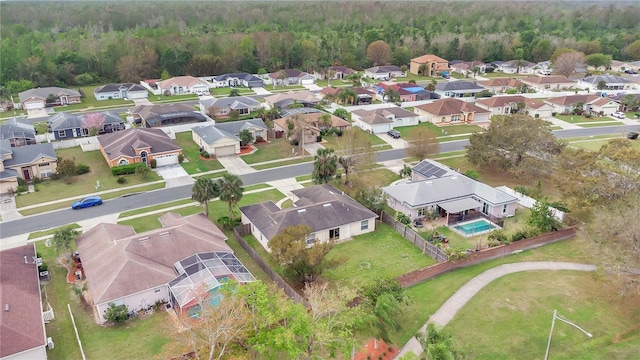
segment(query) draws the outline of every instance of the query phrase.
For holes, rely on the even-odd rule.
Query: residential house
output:
[[[164,80],[162,80],[157,82],[157,87],[162,95],[198,94],[209,94],[209,86],[207,82],[192,76],[179,76]]]
[[[629,62],[629,69],[637,71],[640,71],[640,61],[636,61],[632,62]]]
[[[292,191],[294,198],[294,207],[281,209],[272,201],[246,206],[240,208],[242,224],[250,224],[252,235],[270,252],[268,242],[289,227],[304,224],[311,228],[311,232],[307,237],[307,245],[312,246],[315,242],[338,241],[346,241],[355,236],[375,231],[375,220],[378,216],[341,191],[328,184],[323,184]]]
[[[116,112],[110,111],[101,112],[77,114],[73,114],[65,112],[59,112],[51,116],[48,121],[48,126],[49,130],[54,136],[56,140],[61,140],[113,132],[125,129],[125,122]]]
[[[257,110],[261,107],[261,103],[258,101],[246,96],[237,96],[233,97],[215,98],[200,99],[200,107],[201,111],[215,118],[222,117],[228,117],[231,111],[237,111],[240,116],[249,114]]]
[[[485,73],[488,65],[483,62],[479,61],[471,61],[467,62],[462,62],[455,64],[450,65],[452,71],[456,72],[463,75],[471,77],[477,75],[481,75]],[[476,71],[474,74],[474,69]]]
[[[451,70],[449,67],[448,61],[435,55],[429,54],[411,59],[409,71],[414,74],[418,75],[429,76],[433,77],[440,76],[444,74],[449,74]],[[425,69],[424,72],[420,72],[421,65],[425,65]]]
[[[537,69],[537,64],[524,60],[510,60],[512,61],[495,62],[496,68],[497,71],[502,72],[506,74],[535,74]]]
[[[521,82],[537,92],[551,91],[558,90],[564,90],[573,89],[577,85],[576,81],[567,78],[566,76],[531,76],[524,78],[520,79]]]
[[[395,77],[406,77],[406,72],[403,72],[401,68],[397,66],[393,65],[387,66],[376,66],[365,70],[364,76],[370,78],[380,80],[388,80]]]
[[[301,85],[314,84],[316,80],[315,76],[299,70],[295,69],[285,69],[268,74],[268,79],[269,83],[275,86]]]
[[[191,105],[180,103],[171,103],[169,104],[145,105],[140,105],[129,111],[136,122],[147,128],[156,127],[176,125],[189,123],[206,122],[210,120],[201,113],[196,111]]]
[[[248,88],[263,87],[264,85],[264,80],[259,77],[252,74],[244,73],[230,73],[222,75],[205,77],[200,77],[200,79],[209,83],[211,87],[215,88],[230,87],[244,87]]]
[[[350,87],[349,89],[355,91],[355,96],[353,100],[355,103],[352,105],[370,105],[375,99],[376,93],[368,89],[360,87]],[[324,98],[330,97],[335,100],[339,98],[340,94],[346,88],[342,87],[336,88],[331,87],[327,87],[320,90],[320,95]]]
[[[12,147],[17,147],[36,144],[36,138],[35,136],[36,132],[34,126],[29,123],[20,121],[16,118],[12,118],[0,124],[0,140],[8,140]]]
[[[579,87],[594,90],[630,90],[639,88],[638,84],[624,77],[619,76],[607,75],[593,75],[579,80],[578,85]],[[603,89],[598,89],[598,86],[602,81],[606,87]]]
[[[494,93],[505,93],[510,90],[515,90],[521,87],[523,83],[519,80],[514,78],[490,78],[492,79],[482,81],[478,81],[477,84],[490,91]]]
[[[554,97],[543,101],[553,107],[553,112],[564,114],[572,113],[578,104],[581,104],[584,112],[605,115],[610,115],[619,110],[619,104],[611,99],[592,94],[586,95],[572,95],[560,97]]]
[[[629,62],[625,62],[616,60],[611,60],[610,64],[609,69],[613,71],[622,73],[626,70],[628,70],[632,69],[632,67]]]
[[[637,94],[619,94],[611,96],[608,96],[608,98],[616,102],[620,105],[621,111],[630,111],[637,110],[637,108],[627,108],[627,106],[622,103],[623,100],[625,96],[629,95],[634,96],[637,100],[640,105],[640,93],[635,93]]]
[[[468,97],[475,97],[476,93],[485,90],[483,87],[478,85],[473,82],[461,80],[456,81],[452,81],[437,83],[435,93],[443,97],[459,98]]]
[[[552,116],[553,107],[538,99],[533,99],[518,95],[510,95],[506,96],[497,96],[489,98],[480,99],[474,104],[477,106],[490,111],[492,115],[508,115],[518,111],[518,104],[524,105],[522,112],[536,118],[548,118]]]
[[[412,180],[389,186],[382,189],[386,195],[388,205],[393,209],[409,216],[413,219],[421,219],[432,213],[437,213],[448,219],[448,223],[457,222],[476,214],[495,219],[514,215],[519,199],[500,190],[465,176],[436,161],[427,159],[412,168]]]
[[[127,83],[112,83],[99,87],[94,90],[94,97],[98,100],[125,99],[142,99],[147,98],[149,94],[147,89],[143,86],[139,84]]]
[[[327,80],[327,79],[331,80],[333,79],[340,80],[344,79],[356,71],[352,69],[345,66],[333,66],[314,72],[314,76],[319,79]]]
[[[233,250],[226,244],[227,237],[203,214],[197,214],[184,217],[174,213],[166,213],[158,219],[163,227],[138,234],[129,226],[101,223],[87,231],[76,239],[77,247],[95,311],[100,317],[100,322],[106,322],[104,314],[110,303],[126,306],[128,312],[146,310],[158,302],[167,302],[179,311],[191,313],[195,306],[194,293],[203,286],[212,294],[218,296],[217,292],[227,279],[237,281],[241,284],[255,280],[253,276],[233,254]]]
[[[427,121],[439,126],[447,125],[466,124],[475,124],[484,125],[488,124],[490,120],[491,112],[487,110],[467,102],[453,98],[438,99],[432,103],[421,105],[414,107],[414,112],[419,115],[421,121]]]
[[[303,143],[310,143],[317,142],[318,137],[323,129],[327,128],[334,128],[341,131],[348,130],[352,125],[351,123],[334,115],[317,109],[309,108],[301,108],[299,109],[293,109],[283,112],[284,117],[279,119],[274,120],[274,129],[276,133],[276,137],[280,137],[289,132],[288,125],[289,121],[299,122],[305,129],[303,133],[304,140]],[[325,115],[329,115],[329,119],[330,125],[325,126],[321,118]]]
[[[130,128],[116,133],[104,134],[97,137],[100,144],[100,151],[110,167],[139,163],[151,164],[151,160],[156,159],[156,166],[170,165],[179,163],[179,155],[182,154],[182,149],[177,145],[160,129],[136,128]]]
[[[0,299],[2,306],[0,313],[1,330],[0,335],[0,359],[23,360],[46,360],[48,340],[45,327],[38,266],[36,259],[36,252],[34,243],[0,251]]]
[[[81,103],[81,94],[75,90],[56,87],[46,87],[27,90],[19,93],[19,103],[14,105],[15,108],[29,110],[44,109],[45,107],[60,106],[70,104]]]
[[[287,109],[293,104],[300,104],[306,108],[312,108],[320,102],[320,98],[315,94],[309,91],[290,91],[285,93],[280,93],[268,96],[264,98],[266,104],[267,104],[272,108],[283,109]]]
[[[396,106],[391,106],[391,107],[372,110],[359,109],[352,112],[353,125],[359,127],[364,130],[374,134],[385,133],[393,128],[405,126],[413,126],[419,124],[419,116],[412,112]]]
[[[547,61],[538,62],[534,68],[537,68],[537,74],[544,75],[551,75],[553,70],[551,61],[549,60],[545,60]]]
[[[217,157],[231,155],[240,154],[241,148],[239,135],[241,131],[246,130],[250,131],[254,140],[260,138],[266,140],[267,136],[268,128],[262,119],[250,119],[252,120],[237,121],[222,123],[206,126],[197,126],[192,128],[192,137],[195,143],[205,151],[212,155]]]
[[[4,188],[2,192],[7,192],[10,188],[15,191],[14,185],[17,186],[17,177],[21,178],[27,181],[32,181],[35,177],[44,178],[48,178],[51,174],[56,172],[58,159],[52,144],[48,143],[37,144],[18,147],[11,147],[9,140],[2,140],[0,144],[2,159],[2,165],[0,168],[0,178],[4,184]]]
[[[374,87],[377,91],[381,98],[387,90],[391,89],[395,91],[399,94],[401,102],[407,102],[427,100],[440,98],[440,95],[424,89],[424,88],[418,85],[410,83],[397,83],[391,84],[379,83]]]

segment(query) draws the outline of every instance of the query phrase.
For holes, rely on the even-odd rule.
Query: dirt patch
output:
[[[378,344],[377,349],[375,345],[376,341],[375,339],[372,339],[367,342],[359,352],[355,354],[354,360],[389,360],[393,358],[398,352],[398,350],[395,346],[386,344],[383,340],[378,340]]]

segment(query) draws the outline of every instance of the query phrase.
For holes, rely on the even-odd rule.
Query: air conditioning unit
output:
[[[47,348],[50,349],[54,349],[54,343],[51,337],[48,337],[47,340]]]

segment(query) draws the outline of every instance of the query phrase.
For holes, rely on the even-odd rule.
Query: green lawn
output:
[[[145,213],[154,211],[171,207],[179,206],[188,204],[194,201],[190,199],[183,199],[179,200],[142,208],[137,209],[124,212],[119,214],[119,218],[125,218],[131,216]]]
[[[179,102],[189,100],[197,100],[199,99],[197,95],[193,94],[185,94],[165,96],[163,95],[158,96],[150,94],[148,98],[149,101],[153,103],[162,103]]]
[[[387,225],[383,223],[377,223],[375,232],[356,236],[350,241],[336,245],[328,254],[324,261],[336,262],[336,266],[325,271],[322,276],[331,281],[342,285],[357,286],[373,283],[382,279],[392,278],[414,270],[432,265],[436,262],[427,255],[422,254],[420,250]]]
[[[310,156],[306,156],[303,158],[298,158],[289,160],[285,160],[267,164],[257,165],[251,166],[256,170],[263,170],[272,168],[277,167],[292,165],[302,163],[314,161],[314,158]]]
[[[54,309],[55,319],[46,325],[47,336],[53,337],[55,344],[55,348],[47,351],[48,358],[53,360],[64,359],[80,359],[81,355],[67,306],[70,304],[86,356],[90,359],[145,359],[160,358],[162,347],[170,341],[172,335],[169,330],[167,313],[162,311],[143,319],[134,319],[120,326],[104,327],[95,323],[91,312],[83,307],[78,299],[71,290],[72,285],[66,283],[66,269],[56,261],[57,257],[52,247],[47,249],[42,241],[36,244],[38,253],[42,256],[44,262],[48,264],[52,280],[48,283],[42,284],[46,291],[48,301]],[[113,351],[119,348],[123,351]]]
[[[581,115],[564,115],[558,114],[554,117],[563,121],[574,124],[578,123],[601,122],[615,122],[615,120],[608,117],[599,117],[595,116],[590,118],[586,118],[585,116]]]
[[[484,129],[476,125],[460,124],[462,125],[454,125],[439,127],[429,122],[420,122],[417,126],[401,127],[396,128],[401,134],[404,139],[408,138],[413,130],[418,127],[425,127],[431,130],[439,137],[444,136],[465,134],[478,132],[484,130]]]
[[[39,122],[34,124],[33,124],[37,134],[45,134],[48,130],[48,126],[46,122]]]
[[[610,140],[594,140],[592,141],[587,141],[573,142],[569,145],[576,147],[594,151],[598,151],[602,146],[602,145],[607,144]],[[640,141],[636,140],[626,140],[635,148],[640,150]]]
[[[330,85],[333,87],[339,87],[350,86],[351,82],[339,80],[337,79],[333,79],[331,80],[330,81]],[[320,86],[321,87],[328,87],[329,85],[329,80],[317,80],[316,85]]]
[[[70,227],[74,229],[76,229],[80,228],[80,225],[76,223],[71,223],[73,224],[68,224],[60,227],[48,230],[40,231],[29,234],[28,239],[30,240],[49,235],[53,235],[57,230],[64,228]]]
[[[300,89],[305,89],[304,86],[300,85],[278,86],[280,85],[274,87],[272,84],[264,84],[264,89],[268,91],[281,91],[283,92],[291,90]]]
[[[463,156],[466,154],[466,150],[459,150],[461,151],[457,151],[442,153],[440,153],[432,157],[432,158],[437,160],[440,159],[448,157],[452,157]]]
[[[252,154],[244,155],[241,158],[248,164],[253,164],[268,161],[283,159],[295,156],[294,152],[299,151],[299,147],[293,146],[284,138],[271,140],[270,142],[255,143],[254,145],[259,149]]]
[[[71,184],[67,184],[61,180],[48,180],[36,185],[37,192],[18,196],[16,198],[16,204],[18,208],[26,206],[60,199],[90,194],[100,191],[122,188],[120,187],[147,183],[163,179],[153,171],[149,171],[148,177],[144,178],[135,174],[125,176],[128,182],[122,185],[117,183],[118,177],[113,176],[105,160],[100,151],[96,151],[83,152],[79,146],[73,148],[55,150],[58,157],[65,159],[74,159],[76,165],[82,164],[89,165],[91,169],[89,173],[77,176]],[[96,189],[96,182],[99,181],[101,186],[99,190]]]
[[[613,126],[623,125],[625,124],[620,122],[614,121],[610,122],[602,123],[589,124],[591,123],[578,123],[577,125],[584,128],[593,127]]]
[[[395,77],[391,79],[391,81],[401,83],[409,82],[410,80],[414,80],[417,82],[429,82],[432,80],[442,80],[442,78],[425,76],[413,74],[408,71],[406,73],[407,77]]]
[[[472,355],[474,359],[531,359],[544,357],[554,309],[587,331],[593,333],[594,337],[590,339],[581,332],[562,322],[556,321],[550,349],[550,359],[636,359],[640,353],[640,313],[637,306],[629,306],[629,299],[617,295],[606,282],[599,280],[589,273],[564,271],[560,272],[544,271],[511,274],[490,283],[466,304],[446,328],[454,337],[465,353]]]
[[[116,99],[108,100],[97,100],[94,96],[94,91],[97,87],[101,86],[92,85],[88,86],[80,87],[86,96],[80,100],[83,101],[79,104],[72,104],[63,106],[53,107],[56,112],[85,111],[93,109],[98,110],[102,108],[128,106],[133,106],[134,102],[131,100]]]
[[[211,89],[211,91],[212,95],[217,96],[228,96],[230,93],[231,89],[236,89],[238,90],[240,95],[251,95],[255,94],[255,92],[247,88],[243,87],[223,87],[221,88],[215,88]]]
[[[327,136],[323,137],[323,141],[322,145],[326,148],[330,148],[337,151],[342,149],[340,142],[341,138],[337,136]],[[372,134],[367,134],[373,146],[383,146],[387,144],[385,141],[376,135]],[[381,149],[376,148],[377,151]]]
[[[175,143],[182,148],[183,154],[188,161],[185,161],[181,164],[187,173],[191,175],[204,172],[223,169],[223,167],[218,160],[213,158],[204,160],[200,158],[199,146],[193,141],[191,131],[176,133]]]

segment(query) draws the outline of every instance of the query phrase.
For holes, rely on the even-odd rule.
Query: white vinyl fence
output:
[[[531,208],[536,204],[536,200],[532,198],[518,192],[508,187],[504,186],[499,186],[497,189],[515,197],[519,198],[519,204],[527,208]],[[550,208],[555,219],[561,222],[563,221],[565,213],[564,212],[554,208]]]

